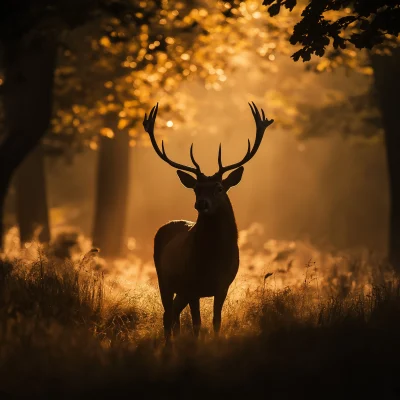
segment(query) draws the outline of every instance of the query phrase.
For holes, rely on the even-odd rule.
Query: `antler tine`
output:
[[[221,146],[220,144],[218,160],[219,166],[219,173],[222,177],[222,174],[228,171],[239,167],[243,165],[251,159],[257,152],[263,138],[264,134],[266,128],[274,122],[274,119],[268,120],[265,116],[264,109],[261,109],[261,116],[257,107],[253,101],[252,103],[248,103],[250,107],[252,114],[256,124],[256,136],[253,147],[251,148],[250,140],[248,138],[248,148],[246,154],[240,162],[227,166],[223,167],[221,157]]]
[[[219,146],[218,157],[218,163],[220,171],[222,168],[223,170],[222,159],[222,146],[220,142]]]
[[[195,161],[193,153],[193,144],[192,142],[190,149],[190,154],[191,160],[193,164],[199,172],[201,172],[199,164]]]
[[[195,166],[195,168],[178,163],[173,161],[167,156],[164,145],[164,141],[161,142],[161,146],[162,150],[160,150],[155,138],[154,131],[154,127],[157,114],[158,110],[158,102],[151,110],[149,116],[145,115],[143,123],[144,129],[148,133],[153,147],[159,157],[173,167],[179,169],[199,175],[201,173],[199,165],[194,161],[193,153],[192,149],[193,143],[191,147],[191,155],[192,161]]]

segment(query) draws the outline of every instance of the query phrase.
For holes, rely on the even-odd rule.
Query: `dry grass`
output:
[[[151,279],[136,280],[134,284],[125,285],[118,272],[127,262],[120,261],[112,267],[100,262],[94,252],[62,260],[55,257],[54,247],[46,250],[36,246],[3,255],[0,266],[0,389],[9,394],[43,398],[86,398],[90,395],[107,398],[114,396],[184,398],[267,395],[277,399],[314,397],[321,398],[361,398],[376,392],[380,398],[396,398],[400,394],[398,381],[400,348],[398,342],[400,335],[400,286],[385,263],[348,256],[341,265],[333,255],[324,255],[325,259],[334,259],[327,268],[309,260],[300,267],[306,256],[296,253],[300,245],[287,244],[286,251],[275,246],[275,252],[271,252],[272,244],[258,246],[254,239],[251,248],[246,241],[242,242],[242,272],[230,291],[223,313],[223,333],[218,340],[211,333],[211,299],[202,300],[203,329],[198,343],[192,339],[189,313],[185,310],[182,317],[183,334],[170,350],[163,347],[161,322],[162,310],[156,285]]]

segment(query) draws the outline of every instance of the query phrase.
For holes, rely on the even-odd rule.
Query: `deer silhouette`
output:
[[[193,189],[196,197],[195,208],[198,212],[197,221],[176,220],[168,222],[157,231],[154,241],[154,259],[162,303],[164,308],[163,323],[166,343],[170,341],[172,331],[176,336],[180,331],[180,314],[189,303],[192,319],[194,335],[198,337],[201,325],[200,306],[200,297],[214,297],[213,314],[213,332],[218,335],[221,324],[221,312],[230,286],[237,274],[239,266],[238,231],[232,206],[227,194],[228,190],[240,182],[244,169],[243,165],[255,155],[261,143],[266,128],[275,121],[266,118],[263,110],[259,111],[254,103],[249,104],[256,126],[256,137],[252,149],[249,140],[247,153],[240,162],[227,166],[222,166],[222,151],[220,143],[218,155],[219,171],[211,176],[204,175],[193,155],[193,143],[190,148],[190,156],[194,167],[183,165],[168,159],[163,142],[160,150],[155,138],[154,129],[159,104],[152,108],[149,116],[145,115],[143,123],[145,130],[149,135],[153,148],[160,158],[176,169],[180,181],[186,188]],[[224,179],[222,174],[234,170]]]

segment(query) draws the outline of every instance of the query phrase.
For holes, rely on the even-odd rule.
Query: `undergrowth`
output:
[[[377,393],[382,398],[396,398],[400,394],[398,381],[400,348],[398,343],[400,335],[400,284],[395,278],[356,288],[348,287],[347,281],[338,274],[329,286],[310,263],[304,266],[304,278],[297,285],[276,287],[273,274],[261,275],[257,285],[242,290],[240,284],[233,285],[223,310],[223,332],[218,339],[211,332],[212,304],[210,299],[202,300],[203,328],[198,342],[192,337],[189,313],[185,310],[182,316],[183,335],[175,340],[172,348],[164,347],[162,336],[162,309],[156,287],[142,285],[133,290],[124,290],[106,277],[95,261],[95,251],[76,260],[56,258],[40,251],[36,260],[2,258],[0,262],[0,390],[9,395],[43,398],[86,398],[93,395],[99,398],[145,396],[151,398],[190,398],[267,395],[276,399],[297,398],[356,398]]]

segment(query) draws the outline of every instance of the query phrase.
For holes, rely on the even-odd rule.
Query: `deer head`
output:
[[[240,162],[226,166],[222,166],[222,152],[221,143],[219,147],[218,158],[219,169],[213,176],[207,176],[202,173],[199,165],[195,160],[193,153],[193,143],[190,148],[190,156],[194,167],[183,165],[170,160],[166,154],[163,140],[161,143],[161,151],[156,141],[154,133],[154,127],[158,109],[158,103],[152,109],[149,115],[145,114],[143,125],[149,136],[154,149],[160,158],[176,169],[179,178],[182,184],[186,187],[194,190],[196,197],[195,208],[201,214],[214,214],[222,205],[228,201],[227,194],[230,188],[238,184],[241,180],[244,169],[243,165],[249,161],[256,153],[261,143],[266,128],[274,122],[274,119],[268,120],[265,116],[264,112],[261,108],[261,114],[254,103],[249,104],[252,113],[256,124],[256,138],[252,148],[249,139],[247,153]],[[226,178],[223,178],[223,173],[233,170]],[[196,176],[189,175],[190,173]]]

